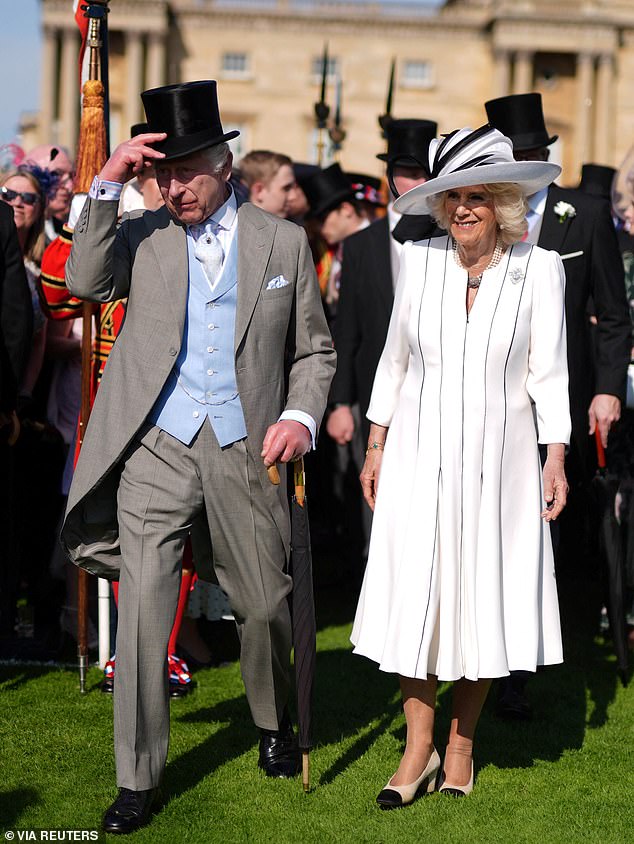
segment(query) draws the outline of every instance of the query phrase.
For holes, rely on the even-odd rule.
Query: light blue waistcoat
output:
[[[235,233],[218,280],[212,292],[200,263],[194,255],[194,242],[191,236],[187,235],[189,274],[187,308],[181,349],[174,366],[147,420],[189,446],[207,416],[221,448],[247,436],[246,425],[236,382],[234,344],[237,295],[237,241],[239,236]]]

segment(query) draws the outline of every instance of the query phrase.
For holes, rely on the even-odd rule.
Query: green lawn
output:
[[[350,603],[321,595],[315,712],[316,747],[312,754],[312,792],[305,796],[298,781],[267,780],[257,769],[257,733],[251,723],[237,664],[197,673],[198,688],[187,699],[172,701],[172,739],[164,787],[167,801],[150,826],[132,836],[135,842],[348,842],[446,844],[453,842],[544,842],[599,842],[609,844],[634,841],[634,689],[619,686],[609,646],[574,632],[567,636],[567,664],[539,672],[529,687],[535,713],[532,723],[511,725],[496,720],[491,699],[481,721],[476,755],[477,785],[471,797],[460,801],[434,794],[401,811],[380,812],[373,800],[397,765],[405,733],[395,678],[379,673],[373,665],[349,652]],[[98,828],[103,811],[115,795],[112,747],[112,700],[99,692],[100,671],[90,669],[87,695],[79,696],[75,672],[53,668],[2,666],[0,670],[0,827],[23,829],[39,827]],[[449,718],[450,688],[443,687],[439,699],[436,737],[441,754]]]

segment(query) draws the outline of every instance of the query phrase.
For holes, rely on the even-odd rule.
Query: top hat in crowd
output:
[[[355,199],[355,193],[350,181],[341,169],[337,162],[328,167],[315,173],[302,182],[302,186],[313,216],[320,216],[332,210],[345,201],[351,201]]]
[[[152,145],[155,149],[165,154],[165,160],[175,159],[223,143],[241,134],[236,130],[225,133],[221,123],[218,104],[216,80],[204,80],[165,86],[144,91],[141,96],[145,110],[149,132],[165,132],[168,138]]]
[[[303,186],[304,182],[316,173],[320,171],[319,165],[293,161],[292,167],[297,182],[303,190]]]
[[[354,193],[354,198],[359,201],[365,201],[372,205],[384,207],[385,203],[381,189],[381,180],[375,177],[366,174],[356,173],[352,173],[347,170],[345,174],[352,186]]]
[[[528,93],[505,96],[490,100],[485,103],[485,108],[490,125],[512,140],[514,150],[521,151],[536,149],[548,146],[557,140],[558,135],[550,136],[546,128],[543,112],[541,93]]]
[[[612,167],[594,164],[582,164],[581,178],[578,189],[588,194],[600,197],[606,199],[610,199],[613,181],[617,171]]]
[[[430,143],[437,135],[437,122],[420,119],[394,119],[388,125],[385,130],[387,138],[387,152],[378,154],[377,158],[388,163],[389,167],[397,164],[401,166],[421,167],[428,171],[428,151]]]
[[[457,130],[431,142],[429,152],[431,175],[428,181],[415,187],[396,199],[394,209],[402,214],[428,214],[430,210],[428,203],[430,197],[448,190],[475,185],[498,183],[516,183],[526,197],[547,186],[559,175],[561,169],[558,165],[542,161],[514,161],[512,141],[487,124],[476,130],[465,128]]]

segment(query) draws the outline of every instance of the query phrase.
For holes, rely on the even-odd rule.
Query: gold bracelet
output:
[[[384,450],[384,443],[377,442],[375,441],[370,444],[366,450],[366,456],[371,452],[369,451],[378,450]]]

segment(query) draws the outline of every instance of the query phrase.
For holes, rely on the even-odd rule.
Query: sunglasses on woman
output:
[[[23,203],[31,206],[36,204],[39,200],[39,195],[33,192],[21,192],[12,190],[5,187],[0,188],[0,199],[9,203],[20,197]]]

